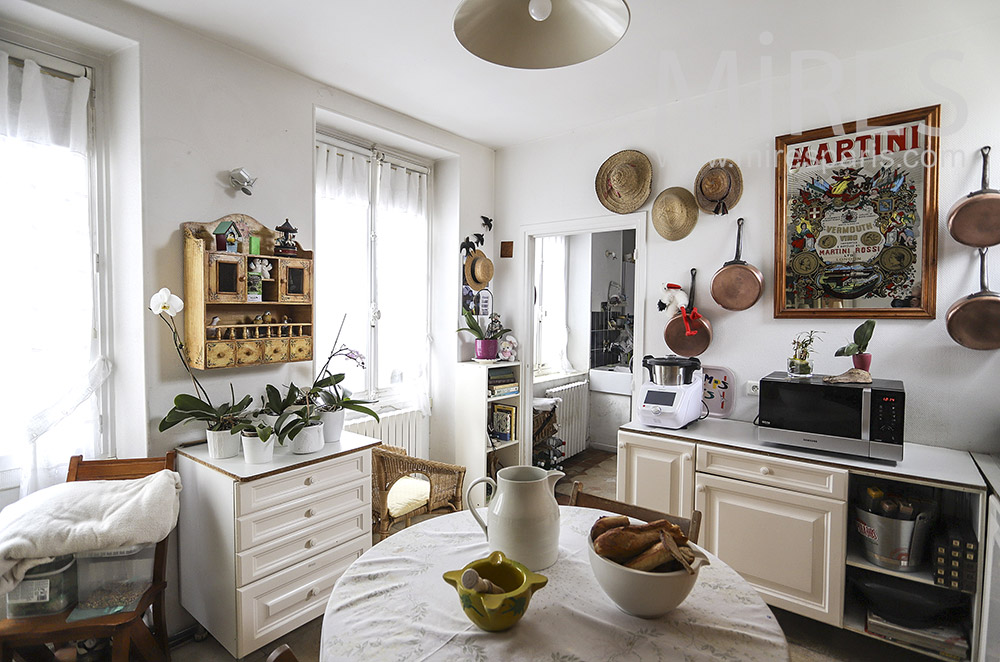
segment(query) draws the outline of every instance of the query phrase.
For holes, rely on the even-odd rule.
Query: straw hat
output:
[[[672,241],[684,238],[693,230],[698,218],[698,204],[693,193],[682,187],[670,187],[661,192],[654,201],[652,209],[652,223],[657,232],[664,238]]]
[[[597,195],[602,205],[613,212],[623,214],[633,212],[644,204],[650,195],[651,175],[651,163],[644,153],[634,150],[623,150],[609,157],[600,167],[596,176],[595,185]]]
[[[477,250],[468,255],[464,264],[464,273],[467,284],[475,291],[479,291],[485,288],[494,275],[494,266],[491,260],[481,250]]]
[[[695,180],[694,191],[699,207],[706,212],[721,215],[727,214],[737,203],[742,195],[743,185],[742,173],[736,163],[728,159],[715,159],[705,164],[699,172]]]

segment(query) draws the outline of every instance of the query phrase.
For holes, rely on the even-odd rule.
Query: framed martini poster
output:
[[[776,138],[775,318],[845,317],[850,318],[935,318],[938,193],[938,133],[941,106],[933,106]]]

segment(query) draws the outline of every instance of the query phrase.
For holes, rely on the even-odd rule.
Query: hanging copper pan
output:
[[[762,295],[764,283],[762,274],[758,268],[741,259],[742,243],[742,236],[744,219],[740,217],[737,221],[738,226],[735,258],[725,263],[716,273],[713,277],[711,288],[712,297],[724,309],[735,311],[745,310],[753,306]]]
[[[982,189],[971,193],[956,203],[950,210],[947,221],[950,234],[958,242],[969,246],[978,247],[994,246],[1000,244],[1000,191],[989,188],[989,160],[990,146],[985,146],[981,150],[983,160]]]
[[[710,322],[699,313],[695,305],[695,280],[697,269],[691,268],[691,285],[688,306],[683,308],[669,320],[664,330],[664,340],[673,353],[683,357],[692,357],[700,355],[709,347],[712,337],[712,330]]]
[[[959,344],[970,349],[983,350],[991,350],[1000,349],[1000,294],[989,290],[987,281],[986,248],[980,246],[980,278],[981,290],[957,302],[950,307],[946,316],[946,325],[950,336]]]

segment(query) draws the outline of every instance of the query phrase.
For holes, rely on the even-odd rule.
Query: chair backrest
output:
[[[176,451],[169,451],[164,457],[152,458],[97,460],[84,461],[81,455],[71,457],[67,477],[67,482],[87,480],[125,480],[142,478],[165,469],[174,470],[176,455]],[[154,583],[164,581],[168,538],[165,538],[156,545],[154,561],[153,578]]]
[[[586,507],[614,512],[647,522],[664,519],[680,527],[689,540],[697,544],[702,515],[700,511],[694,510],[691,518],[685,518],[606,498],[583,492],[581,482],[575,481],[568,505],[573,506]]]

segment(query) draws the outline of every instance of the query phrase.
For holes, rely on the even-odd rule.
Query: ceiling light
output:
[[[526,3],[522,0],[462,0],[454,19],[454,30],[459,42],[471,53],[484,60],[507,67],[526,69],[557,68],[586,61],[607,51],[623,38],[629,24],[630,13],[625,0],[531,0]]]

